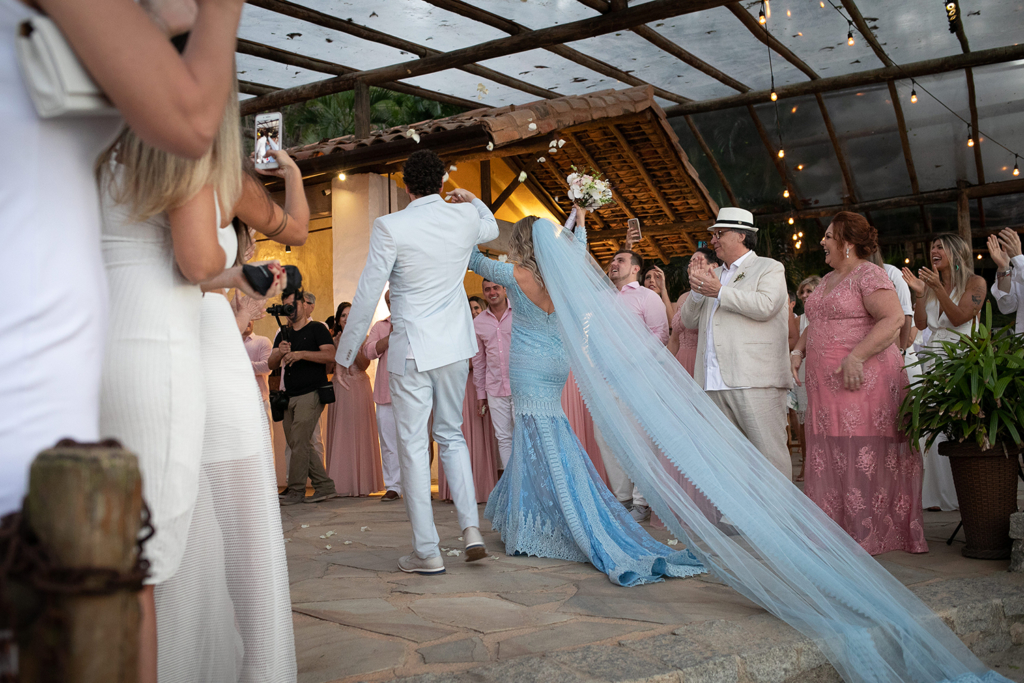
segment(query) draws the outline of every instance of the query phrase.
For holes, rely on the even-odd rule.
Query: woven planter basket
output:
[[[1010,515],[1017,511],[1018,454],[1021,449],[1014,445],[999,445],[984,451],[974,442],[966,443],[947,441],[939,444],[938,450],[941,455],[949,457],[966,540],[962,553],[966,557],[978,559],[1005,559],[1010,557],[1012,541],[1009,536]]]

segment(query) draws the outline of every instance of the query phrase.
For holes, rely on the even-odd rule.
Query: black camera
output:
[[[295,306],[293,302],[288,304],[277,304],[269,306],[266,311],[269,315],[277,317],[279,316],[290,317],[295,314]]]

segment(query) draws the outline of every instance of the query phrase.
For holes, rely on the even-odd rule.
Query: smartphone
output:
[[[630,218],[627,222],[627,234],[635,230],[636,236],[636,240],[641,242],[642,237],[639,219],[634,218]]]
[[[269,152],[281,149],[282,135],[282,126],[283,118],[280,112],[258,114],[255,119],[255,165],[257,169],[268,169],[279,168],[276,160]]]

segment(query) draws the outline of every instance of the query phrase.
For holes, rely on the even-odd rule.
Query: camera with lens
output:
[[[269,306],[266,311],[269,315],[277,317],[279,316],[290,317],[295,314],[295,306],[293,302],[288,304],[277,304]]]

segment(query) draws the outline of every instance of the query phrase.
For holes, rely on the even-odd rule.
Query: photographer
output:
[[[320,390],[330,386],[327,378],[326,365],[334,360],[335,349],[330,332],[323,324],[309,319],[312,307],[307,303],[302,290],[284,293],[280,313],[288,317],[290,325],[282,329],[275,338],[274,349],[269,360],[271,370],[282,367],[282,376],[288,399],[288,405],[284,412],[283,426],[287,442],[292,452],[288,475],[288,489],[279,502],[283,507],[301,502],[314,503],[337,496],[334,482],[327,476],[323,463],[317,455],[311,442],[312,431],[316,428],[324,407],[319,395]],[[311,497],[305,497],[305,483],[308,475],[315,490]]]

